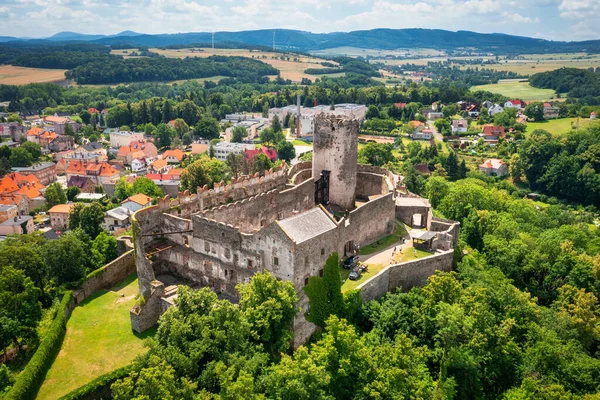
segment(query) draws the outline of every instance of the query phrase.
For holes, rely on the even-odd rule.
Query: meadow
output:
[[[556,93],[550,89],[541,89],[530,86],[528,82],[511,81],[501,82],[502,83],[474,86],[470,90],[482,90],[500,94],[512,98],[517,98],[526,101],[545,101],[553,99],[556,97]]]
[[[591,122],[588,118],[563,118],[559,119],[548,120],[541,122],[528,122],[526,130],[526,133],[530,133],[537,129],[541,129],[545,130],[554,135],[561,135],[566,134],[575,129],[587,127]]]
[[[37,83],[54,82],[64,80],[66,70],[58,69],[43,69],[22,67],[7,65],[0,65],[0,84],[15,85],[23,85],[31,83]]]
[[[138,292],[138,284],[136,275],[132,275],[108,291],[99,291],[75,308],[67,324],[67,331],[60,351],[49,371],[37,397],[39,399],[57,399],[102,375],[129,364],[139,355],[144,354],[143,339],[153,334],[154,329],[140,335],[133,332],[131,328],[129,313],[135,302],[135,297]]]

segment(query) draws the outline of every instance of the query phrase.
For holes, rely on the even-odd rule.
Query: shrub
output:
[[[97,397],[93,395],[101,395],[103,392],[108,390],[108,394],[110,394],[110,386],[117,380],[127,377],[134,368],[133,364],[120,368],[98,377],[85,385],[75,390],[60,398],[59,400],[76,400]]]
[[[66,323],[68,319],[67,311],[73,297],[71,291],[67,291],[64,295],[51,326],[48,330],[41,344],[23,371],[17,378],[15,383],[12,388],[5,396],[4,400],[11,400],[34,399],[46,375],[61,347],[66,330]]]

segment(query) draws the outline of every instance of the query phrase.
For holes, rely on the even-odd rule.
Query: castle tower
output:
[[[355,208],[355,194],[357,182],[357,159],[359,124],[357,120],[344,118],[338,116],[321,113],[315,117],[314,126],[313,159],[313,178],[316,182],[321,176],[323,171],[329,171],[329,184],[328,193],[329,203],[335,208],[342,210],[351,210]]]

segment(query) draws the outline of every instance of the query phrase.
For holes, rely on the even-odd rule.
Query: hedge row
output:
[[[9,400],[35,399],[36,395],[44,380],[46,375],[61,347],[66,330],[66,323],[68,319],[67,311],[73,298],[71,291],[66,291],[58,308],[51,326],[48,330],[42,342],[33,356],[26,366],[22,373],[17,376],[15,383],[4,399]]]
[[[106,396],[102,396],[103,392],[109,390],[111,384],[118,380],[126,377],[133,369],[133,365],[129,365],[124,367],[120,368],[98,377],[85,385],[75,390],[60,398],[59,400],[83,400],[101,398],[106,398]]]
[[[366,129],[362,129],[362,127],[359,131],[359,134],[366,135],[374,136],[395,137],[401,137],[402,133],[383,132],[374,130]]]

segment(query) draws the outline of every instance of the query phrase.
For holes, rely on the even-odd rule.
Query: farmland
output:
[[[473,90],[482,90],[500,94],[512,98],[517,98],[526,101],[544,101],[556,98],[556,93],[550,89],[540,89],[532,87],[526,82],[512,81],[500,82],[502,83],[475,86],[470,89]]]
[[[199,57],[208,57],[212,55],[233,56],[238,56],[258,59],[272,66],[280,71],[282,79],[289,79],[295,82],[300,82],[304,77],[313,80],[320,76],[305,74],[304,71],[308,68],[324,68],[321,64],[322,60],[314,57],[270,52],[241,49],[212,49],[208,48],[196,49],[191,49],[169,49],[165,50],[159,49],[149,49],[153,52],[172,58]],[[331,74],[330,76],[340,75],[338,74]]]
[[[44,69],[21,67],[6,65],[0,65],[0,84],[17,85],[23,85],[31,83],[39,83],[60,81],[65,79],[65,70],[55,69]]]
[[[560,119],[556,119],[540,122],[530,122],[527,124],[526,133],[530,133],[537,129],[541,129],[545,130],[554,135],[562,135],[567,133],[574,129],[583,128],[587,127],[590,123],[590,120],[586,118],[564,118]]]

